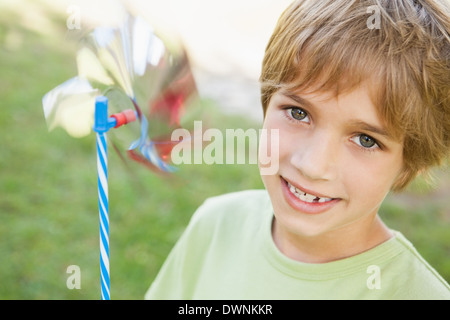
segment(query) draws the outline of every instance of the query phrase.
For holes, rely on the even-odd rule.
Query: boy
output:
[[[444,160],[450,150],[450,9],[445,0],[417,0],[367,1],[334,0],[316,1],[300,0],[291,4],[281,16],[267,47],[260,78],[265,129],[279,131],[279,144],[267,146],[279,157],[276,173],[262,176],[266,190],[251,190],[229,194],[209,199],[197,210],[185,232],[171,253],[146,295],[147,299],[450,299],[450,287],[399,232],[389,229],[378,216],[378,209],[389,191],[401,191],[418,174]]]

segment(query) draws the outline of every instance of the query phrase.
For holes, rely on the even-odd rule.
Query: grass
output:
[[[65,22],[57,19],[54,31],[59,37],[44,36],[21,25],[15,12],[4,10],[0,13],[0,95],[1,99],[0,202],[0,294],[1,299],[100,299],[98,236],[98,215],[95,140],[93,135],[75,140],[59,129],[49,133],[44,120],[41,103],[42,95],[77,73],[71,45],[61,45],[66,33]],[[137,165],[125,166],[116,154],[110,152],[109,167],[111,274],[112,299],[141,299],[168,253],[184,229],[196,208],[208,197],[232,191],[263,187],[255,165],[182,165],[178,174],[168,177],[158,176]],[[450,277],[450,234],[448,230],[449,204],[445,194],[434,202],[432,192],[418,195],[413,191],[405,198],[390,197],[380,212],[391,227],[401,230],[416,246],[423,255],[448,281]],[[221,128],[245,128],[255,126],[241,118],[223,115],[214,108],[214,102],[203,101],[215,126]],[[66,288],[67,268],[71,265],[79,265],[81,272],[81,290],[70,290]],[[420,197],[422,206],[411,206],[408,199]]]

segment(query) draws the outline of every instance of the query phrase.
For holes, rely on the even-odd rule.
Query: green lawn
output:
[[[6,10],[0,12],[0,89],[1,107],[0,124],[1,128],[0,173],[0,299],[100,299],[97,182],[95,136],[91,135],[82,139],[70,138],[62,129],[48,133],[42,110],[41,99],[46,92],[76,74],[76,68],[73,47],[64,40],[66,36],[65,21],[57,19],[53,37],[43,36],[15,22],[20,20],[14,13]],[[116,154],[110,151],[109,166],[111,280],[112,299],[141,299],[171,248],[184,229],[194,211],[207,197],[227,192],[262,187],[256,165],[181,165],[179,172],[170,177],[157,176],[139,165],[125,166]],[[384,205],[381,214],[391,227],[401,230],[416,246],[421,253],[446,279],[450,281],[450,248],[448,184],[448,175],[439,191],[422,193],[412,190],[401,198],[393,197]],[[214,102],[202,101],[211,116],[212,126],[223,128],[246,128],[255,126],[242,118],[222,115],[214,107]],[[78,265],[81,270],[81,290],[70,290],[66,287],[67,269],[71,265]]]

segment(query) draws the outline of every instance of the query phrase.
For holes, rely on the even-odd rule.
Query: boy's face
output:
[[[402,169],[402,143],[390,138],[377,115],[376,110],[369,97],[367,88],[362,87],[336,97],[322,93],[298,94],[281,90],[273,95],[266,111],[264,129],[279,129],[279,170],[273,175],[261,175],[272,202],[277,226],[282,235],[307,237],[322,235],[332,231],[343,231],[367,225],[367,221],[373,220],[382,202]]]

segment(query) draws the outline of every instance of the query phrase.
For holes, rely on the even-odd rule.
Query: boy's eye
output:
[[[377,142],[371,137],[367,135],[363,134],[361,134],[352,138],[353,141],[359,145],[363,147],[368,149],[372,149],[378,146]]]
[[[290,109],[290,114],[292,118],[296,120],[301,121],[307,118],[308,116],[307,112],[302,109],[294,107],[293,107],[291,108]]]

